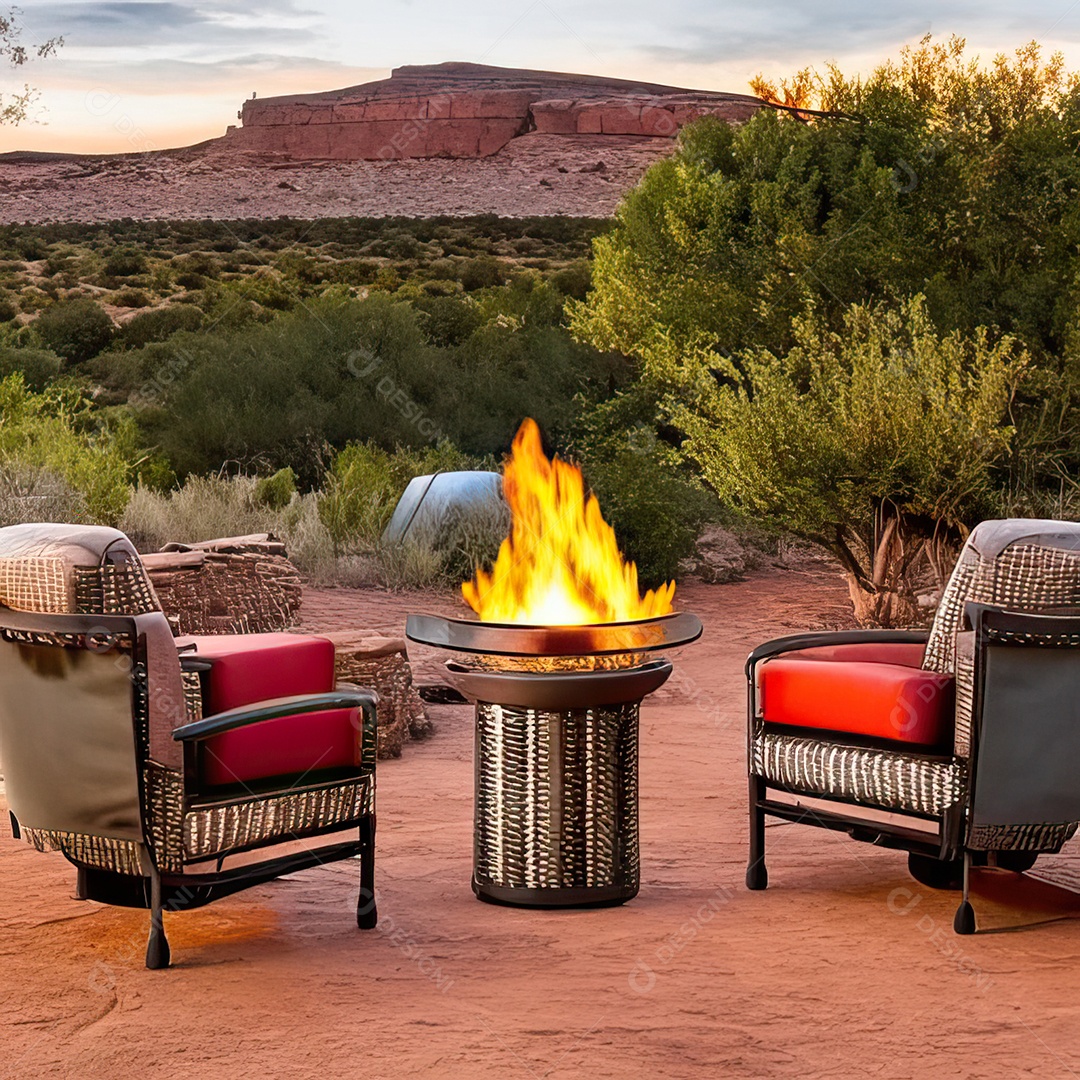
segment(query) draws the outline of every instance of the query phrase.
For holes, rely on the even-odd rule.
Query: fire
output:
[[[612,527],[604,520],[596,497],[586,495],[581,470],[557,457],[550,461],[543,452],[539,429],[535,422],[526,418],[516,435],[504,471],[504,492],[512,513],[511,534],[502,544],[490,573],[478,567],[475,578],[461,586],[465,600],[484,621],[536,625],[576,625],[645,619],[670,613],[675,589],[674,581],[640,596],[636,565],[623,560]]]

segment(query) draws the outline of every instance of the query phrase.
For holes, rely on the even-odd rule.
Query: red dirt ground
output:
[[[1072,918],[958,939],[950,930],[956,896],[924,889],[907,877],[904,856],[810,828],[775,823],[768,829],[771,888],[763,894],[745,891],[744,657],[756,643],[793,629],[846,624],[845,590],[830,572],[806,570],[757,574],[741,584],[685,587],[681,605],[702,615],[706,636],[676,656],[676,675],[643,707],[641,785],[643,884],[639,897],[619,909],[535,912],[482,905],[470,894],[472,781],[471,710],[458,705],[433,709],[437,736],[379,765],[379,929],[363,934],[353,924],[355,868],[340,862],[167,919],[175,967],[156,973],[142,968],[146,915],[73,900],[74,872],[59,855],[41,855],[12,840],[5,824],[0,842],[0,1077],[15,1077],[390,1077],[623,1078],[629,1075],[673,1077],[1076,1077],[1080,1067],[1080,923]],[[401,632],[406,611],[450,606],[429,596],[332,589],[308,594],[304,614],[310,629],[374,627]],[[987,930],[1080,912],[1071,895],[1026,878],[1018,909],[981,897],[976,906]],[[1041,869],[1045,878],[1074,885],[1080,878],[1076,843]],[[417,657],[421,678],[438,673],[427,655]]]

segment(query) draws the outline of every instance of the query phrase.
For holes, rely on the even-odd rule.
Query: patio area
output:
[[[706,631],[699,642],[677,653],[672,679],[644,703],[641,715],[641,893],[622,908],[534,911],[483,905],[472,896],[473,710],[466,706],[430,706],[437,734],[378,766],[378,930],[364,934],[355,929],[356,865],[348,861],[309,871],[167,920],[175,966],[166,972],[143,969],[147,914],[72,900],[75,872],[59,855],[43,856],[12,840],[5,814],[0,828],[0,1001],[5,1027],[0,1077],[264,1076],[269,1077],[625,1077],[629,1072],[667,1077],[923,1077],[1076,1076],[1080,1064],[1080,896],[1040,885],[1039,876],[1080,889],[1080,840],[1044,860],[1008,897],[991,895],[1005,876],[983,873],[976,896],[981,933],[961,939],[951,931],[956,896],[921,887],[907,874],[904,854],[769,820],[770,888],[757,894],[746,891],[745,657],[760,641],[795,630],[851,625],[846,589],[834,569],[762,571],[735,585],[679,587],[678,607],[700,615]],[[401,632],[408,611],[459,612],[452,597],[340,589],[306,592],[302,612],[305,630]],[[411,649],[417,682],[443,681],[433,651]]]

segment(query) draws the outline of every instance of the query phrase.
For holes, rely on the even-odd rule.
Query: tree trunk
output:
[[[856,619],[860,626],[885,628],[914,625],[920,621],[921,614],[910,577],[925,544],[924,538],[907,538],[899,516],[891,516],[882,525],[876,549],[873,553],[869,577],[848,572],[847,577]]]
[[[885,628],[911,626],[926,621],[914,595],[908,592],[885,589],[866,588],[864,583],[851,574],[846,574],[856,620],[861,627],[881,627]]]

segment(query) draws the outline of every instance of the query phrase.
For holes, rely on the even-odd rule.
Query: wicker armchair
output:
[[[162,912],[187,909],[296,870],[354,856],[361,857],[357,925],[370,929],[378,921],[374,899],[375,697],[371,691],[333,683],[333,644],[326,639],[297,635],[245,635],[176,642],[131,542],[115,529],[38,524],[0,529],[0,751],[13,833],[39,850],[60,850],[78,869],[80,897],[151,910],[146,966],[157,969],[170,963]]]
[[[750,845],[747,884],[750,889],[766,888],[764,815],[846,832],[856,839],[909,851],[909,869],[920,882],[937,887],[963,887],[963,896],[954,924],[957,933],[974,933],[975,919],[968,892],[970,866],[989,863],[1022,872],[1042,853],[1058,851],[1080,822],[1080,783],[1072,764],[1080,753],[1080,548],[1080,523],[1038,520],[985,521],[971,533],[947,585],[931,631],[860,631],[800,634],[771,641],[754,650],[747,661]]]

